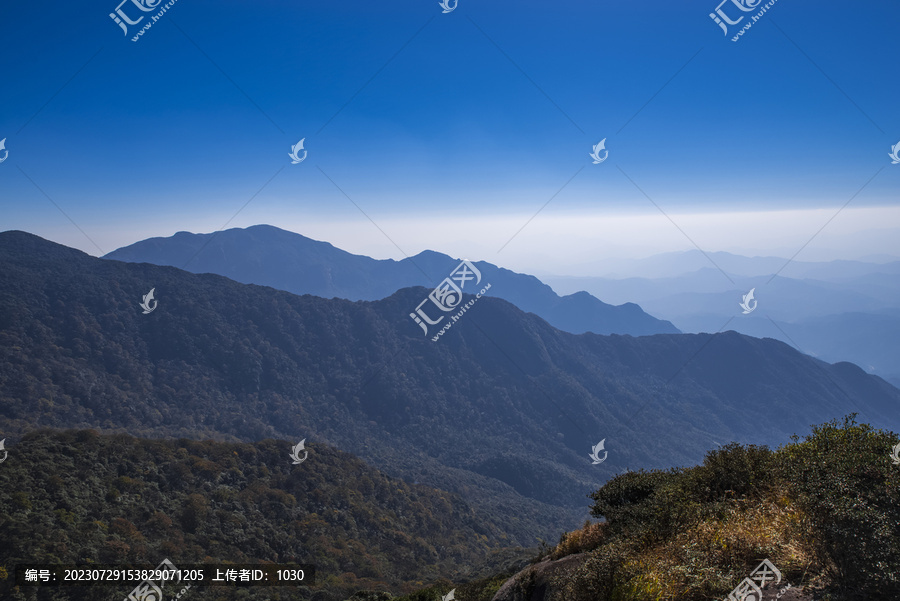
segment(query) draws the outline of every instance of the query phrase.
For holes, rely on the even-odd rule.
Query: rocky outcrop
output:
[[[568,556],[554,561],[549,558],[525,568],[505,582],[492,599],[492,601],[571,601],[569,589],[566,585],[572,582],[580,568],[588,561],[591,553],[581,553]],[[795,587],[784,582],[779,586],[770,585],[764,589],[761,601],[813,601],[813,595],[803,592],[802,587]],[[723,600],[728,595],[722,595]]]
[[[494,596],[492,601],[566,601],[563,597],[563,583],[572,577],[577,569],[581,566],[588,557],[590,553],[581,553],[554,560],[547,559],[526,568],[505,582]]]

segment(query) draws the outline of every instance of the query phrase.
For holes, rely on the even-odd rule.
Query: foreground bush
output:
[[[778,451],[781,475],[802,512],[801,532],[808,536],[810,547],[829,578],[844,595],[883,595],[890,592],[900,599],[900,467],[892,464],[887,452],[898,442],[895,435],[872,429],[868,424],[856,424],[852,415],[841,425],[834,422],[815,427],[812,435],[802,442],[796,441]]]
[[[701,599],[724,596],[763,560],[768,557],[794,586],[814,584],[835,599],[900,599],[900,467],[893,465],[888,454],[898,436],[859,424],[850,415],[842,423],[834,422],[815,427],[810,435],[774,451],[764,447],[731,444],[708,453],[701,466],[664,471],[630,472],[612,479],[592,495],[591,514],[608,522],[591,537],[586,537],[587,527],[563,537],[551,556],[555,558],[594,547],[591,558],[583,564],[576,578],[566,586],[565,598],[574,601]]]

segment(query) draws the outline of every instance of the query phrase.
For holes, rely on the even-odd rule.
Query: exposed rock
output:
[[[553,561],[548,558],[523,570],[504,583],[491,601],[564,601],[560,584],[572,576],[588,557],[590,553],[579,553]]]
[[[553,561],[548,558],[521,571],[505,582],[494,596],[492,601],[570,601],[566,596],[566,585],[589,558],[591,553],[580,553]],[[793,587],[784,583],[778,587],[771,585],[764,589],[761,601],[813,601],[813,594],[804,593],[801,587]],[[722,595],[720,599],[727,599],[727,595]]]
[[[770,584],[767,588],[763,589],[763,595],[761,601],[813,601],[814,598],[812,594],[804,593],[801,587],[794,587],[785,583],[777,587]]]

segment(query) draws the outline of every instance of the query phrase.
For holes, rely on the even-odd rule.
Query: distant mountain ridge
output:
[[[614,279],[633,278],[645,278],[654,279],[680,277],[706,268],[719,269],[733,276],[745,277],[768,276],[778,273],[784,277],[797,278],[832,279],[874,274],[887,274],[900,275],[900,261],[889,255],[874,258],[869,262],[861,260],[838,260],[814,262],[798,260],[790,260],[786,257],[770,256],[745,256],[723,251],[707,252],[694,249],[686,251],[667,252],[640,259],[607,258],[576,266],[576,270],[582,273],[591,273],[593,277]],[[578,276],[567,276],[574,279]]]
[[[169,238],[150,238],[108,253],[104,258],[130,262],[141,262],[178,267],[194,273],[216,273],[242,283],[263,285],[298,294],[311,294],[325,298],[337,297],[352,300],[377,300],[388,297],[399,289],[414,286],[434,287],[451,273],[461,260],[428,250],[401,261],[375,259],[346,252],[328,243],[313,240],[298,234],[267,225],[257,225],[245,229],[235,228],[211,234],[177,233]],[[671,323],[652,317],[635,304],[627,302],[618,306],[607,304],[583,291],[561,297],[536,277],[513,272],[483,261],[473,261],[491,287],[487,295],[505,299],[524,311],[534,313],[555,327],[572,333],[625,334],[636,336],[680,332]]]
[[[407,287],[380,301],[360,302],[297,295],[210,275],[196,275],[175,268],[98,259],[22,232],[0,233],[0,429],[11,441],[36,428],[96,428],[152,437],[180,437],[254,441],[266,438],[326,443],[364,459],[390,475],[462,495],[474,510],[489,515],[511,544],[533,545],[537,536],[548,540],[585,517],[585,495],[625,469],[667,468],[698,461],[708,449],[731,440],[777,445],[805,427],[853,412],[876,426],[900,430],[900,390],[848,363],[830,365],[798,353],[783,343],[735,334],[629,336],[564,333],[501,299],[483,298],[436,344],[425,338],[407,314],[429,290]],[[587,453],[602,438],[609,458],[593,466]],[[146,315],[137,303],[153,287],[159,305]]]
[[[640,277],[625,278],[544,276],[543,281],[562,294],[578,290],[602,295],[611,303],[632,300],[652,314],[670,321],[684,332],[715,332],[725,327],[751,336],[775,338],[811,355],[830,362],[850,361],[900,386],[900,347],[897,343],[900,319],[900,262],[870,263],[855,261],[834,261],[826,263],[791,263],[776,277],[771,276],[786,263],[786,259],[737,257],[726,253],[710,253],[715,261],[730,274],[728,279],[698,251],[660,256],[634,263],[637,274],[649,267],[666,268],[681,275],[654,278]],[[750,289],[754,289],[759,308],[749,315],[742,315],[737,303]],[[687,265],[702,266],[696,271],[681,273],[674,266],[683,257]]]

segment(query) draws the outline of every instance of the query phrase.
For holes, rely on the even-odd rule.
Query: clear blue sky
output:
[[[0,95],[0,132],[10,156],[0,167],[0,229],[24,229],[95,254],[101,254],[55,207],[44,192],[104,251],[151,235],[217,230],[262,189],[229,226],[266,222],[341,244],[340,232],[353,232],[354,251],[397,256],[398,252],[335,185],[354,200],[406,253],[428,246],[451,253],[468,238],[444,225],[464,216],[510,217],[509,224],[521,223],[564,188],[523,232],[540,232],[541,220],[626,211],[661,216],[634,183],[670,214],[839,208],[874,176],[850,208],[897,206],[900,169],[886,155],[900,139],[900,83],[897,52],[900,5],[892,1],[802,3],[780,0],[735,44],[708,17],[719,2],[480,2],[460,0],[455,11],[443,15],[436,0],[377,2],[204,2],[179,0],[135,44],[109,17],[119,0],[77,3],[4,3],[0,8],[2,91]],[[501,226],[476,235],[484,247],[498,248],[517,231]],[[603,137],[611,158],[594,166],[587,153]],[[287,152],[304,137],[308,160],[292,166]],[[823,223],[819,220],[798,232],[797,247]],[[122,8],[134,18],[143,14],[129,1]],[[503,251],[515,263],[516,243]],[[730,2],[722,9],[740,15]],[[472,257],[504,263],[495,256]]]

